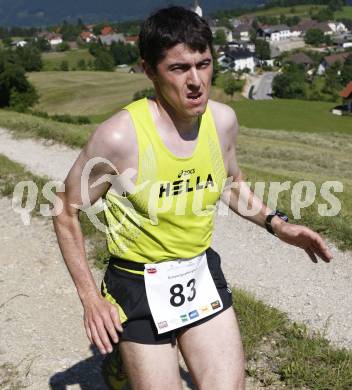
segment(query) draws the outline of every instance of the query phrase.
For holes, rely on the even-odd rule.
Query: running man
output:
[[[238,127],[235,112],[228,106],[209,99],[213,71],[212,34],[206,22],[195,13],[180,7],[170,7],[156,12],[143,23],[139,38],[140,53],[145,72],[154,85],[156,95],[154,99],[142,99],[130,104],[97,128],[75,162],[65,181],[66,190],[59,195],[63,203],[63,212],[53,219],[60,247],[84,308],[84,323],[88,338],[104,354],[111,352],[117,342],[132,389],[181,389],[177,351],[181,351],[197,389],[244,389],[244,355],[237,321],[232,305],[232,296],[220,267],[220,256],[210,247],[213,228],[214,207],[221,196],[227,199],[229,208],[239,214],[239,205],[242,200],[259,210],[256,215],[243,217],[263,227],[283,241],[304,249],[314,263],[318,257],[327,262],[333,257],[319,235],[306,227],[288,223],[284,214],[269,208],[253,194],[244,182],[237,162],[235,149]],[[87,263],[76,204],[86,206],[102,197],[106,203],[107,243],[111,259],[99,292]],[[89,175],[88,200],[84,197],[81,179],[85,168],[92,161],[97,161]],[[232,178],[232,185],[223,189],[227,177]],[[121,183],[116,186],[111,182],[122,177]]]

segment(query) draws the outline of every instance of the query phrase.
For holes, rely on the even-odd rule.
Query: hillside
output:
[[[127,2],[119,0],[105,0],[101,2],[96,2],[92,0],[77,0],[73,2],[70,0],[62,0],[59,2],[40,0],[32,0],[29,2],[25,0],[0,0],[0,25],[7,26],[16,25],[21,26],[40,25],[44,25],[56,23],[64,19],[68,21],[76,21],[80,16],[85,22],[107,20],[114,20],[118,21],[144,18],[147,14],[156,9],[170,4],[170,2],[163,0],[152,0],[148,2],[141,0],[136,0],[132,2]],[[200,2],[206,15],[220,9],[232,9],[238,7],[243,7],[244,3],[239,0],[219,0],[216,2],[209,0],[205,0]],[[193,0],[179,0],[171,2],[173,4],[189,7],[193,2]],[[261,0],[250,0],[245,3],[245,7],[255,6],[264,2]]]

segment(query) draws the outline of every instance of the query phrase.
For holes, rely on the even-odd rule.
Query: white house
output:
[[[80,35],[81,39],[86,43],[89,43],[96,40],[96,36],[90,31],[83,31]]]
[[[289,39],[291,36],[291,30],[288,26],[284,25],[275,25],[277,26],[273,26],[263,27],[258,29],[258,35],[272,42],[276,42],[282,40]]]
[[[57,33],[47,32],[41,32],[37,34],[38,39],[39,38],[43,38],[47,40],[51,46],[56,46],[62,43],[63,41],[62,35]]]
[[[48,35],[46,39],[47,39],[51,46],[55,46],[61,44],[63,41],[62,36],[61,34],[57,34],[53,33]]]
[[[297,26],[292,26],[290,29],[290,36],[293,38],[299,37],[301,36],[303,32],[302,33],[302,29],[301,29]]]
[[[255,51],[255,43],[243,41],[241,40],[233,40],[233,41],[228,43],[228,48],[229,46],[230,50],[237,49],[248,49],[249,51],[254,53]]]
[[[342,65],[343,65],[345,61],[350,54],[349,52],[342,52],[344,53],[340,53],[329,55],[330,56],[325,56],[320,63],[316,74],[320,75],[324,74],[328,68],[337,62],[338,62]]]
[[[111,34],[103,35],[99,35],[99,39],[103,45],[104,44],[110,46],[113,42],[117,42],[122,41],[120,42],[126,43],[126,41],[125,37],[123,33],[113,33]]]
[[[18,47],[22,47],[26,46],[28,42],[22,39],[13,39],[12,41],[12,45]]]
[[[238,37],[240,40],[248,42],[250,40],[250,36],[251,26],[246,24],[240,24],[234,29],[234,33],[236,38]]]
[[[235,71],[239,71],[247,69],[253,74],[255,67],[255,62],[253,53],[246,49],[237,49],[233,50],[229,50],[217,59],[220,66],[226,69],[230,69]]]
[[[329,26],[333,33],[344,33],[348,31],[348,30],[345,25],[341,22],[328,22],[328,26]]]

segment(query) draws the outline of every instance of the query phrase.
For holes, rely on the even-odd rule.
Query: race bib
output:
[[[212,314],[222,309],[223,305],[220,297],[211,275],[208,267],[206,253],[204,252],[200,255],[191,259],[183,259],[171,261],[167,261],[159,264],[145,264],[144,277],[147,297],[153,318],[159,334],[164,333],[191,323],[195,322]]]

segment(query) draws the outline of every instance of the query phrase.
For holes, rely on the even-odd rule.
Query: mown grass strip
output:
[[[285,314],[257,299],[251,294],[236,288],[233,293],[235,309],[237,313],[247,362],[247,375],[252,376],[262,382],[262,386],[284,384],[290,388],[322,390],[332,389],[337,390],[348,390],[352,388],[352,352],[346,349],[333,347],[319,332],[310,332],[305,325],[290,321]]]
[[[300,219],[295,218],[293,211],[297,207],[295,201],[292,196],[292,189],[294,185],[302,180],[296,176],[285,174],[277,174],[251,167],[245,165],[244,169],[248,181],[252,182],[252,189],[255,189],[253,184],[257,182],[265,182],[265,187],[264,200],[267,204],[268,191],[271,182],[276,182],[283,183],[287,181],[291,183],[291,190],[281,192],[278,197],[277,208],[286,212],[290,218],[289,222],[307,226],[335,242],[339,249],[346,250],[352,248],[352,188],[345,184],[343,192],[334,194],[341,204],[341,211],[335,216],[321,216],[319,213],[319,204],[325,204],[330,206],[326,199],[322,197],[320,190],[323,182],[315,180],[311,182],[316,186],[317,192],[314,201],[311,205],[300,210]],[[305,196],[303,192],[302,197]]]
[[[42,138],[55,141],[73,147],[82,148],[87,141],[91,132],[95,129],[96,125],[75,125],[58,122],[51,120],[34,116],[29,114],[24,114],[6,110],[0,110],[0,126],[11,130],[16,136],[28,138],[30,137],[37,138]]]
[[[247,362],[247,374],[254,377],[265,385],[274,384],[285,384],[291,388],[305,388],[317,390],[335,389],[340,390],[348,390],[352,388],[352,352],[345,349],[334,348],[320,334],[309,332],[305,325],[290,322],[285,314],[276,309],[265,304],[250,294],[240,289],[234,289],[234,306],[238,316]],[[39,215],[39,205],[48,202],[42,195],[42,188],[48,179],[39,177],[30,173],[20,164],[14,162],[0,154],[0,195],[11,197],[15,186],[21,180],[31,180],[38,186],[39,194],[33,215]],[[104,268],[108,257],[103,233],[97,231],[84,213],[80,213],[80,220],[83,233],[90,241],[93,248],[89,256],[97,267]],[[263,361],[267,367],[263,371]]]

